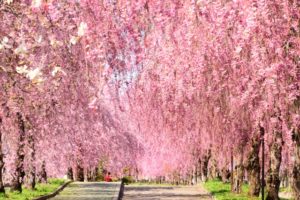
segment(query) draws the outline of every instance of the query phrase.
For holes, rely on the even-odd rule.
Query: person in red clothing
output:
[[[112,182],[112,180],[110,172],[109,171],[105,177],[104,176],[104,181],[107,182]]]

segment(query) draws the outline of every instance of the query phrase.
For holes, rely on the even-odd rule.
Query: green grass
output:
[[[286,187],[284,188],[280,188],[280,192],[292,192],[292,188],[290,187]]]
[[[37,190],[30,190],[23,188],[23,193],[13,192],[6,191],[5,197],[4,195],[0,195],[0,200],[9,200],[7,199],[14,200],[30,200],[36,197],[37,197],[52,193],[53,192],[67,180],[59,179],[49,179],[48,183],[46,184],[37,184],[36,189]]]
[[[230,183],[223,183],[222,181],[216,180],[212,180],[214,181],[209,181],[203,184],[204,188],[208,190],[217,200],[259,200],[262,198],[255,197],[251,197],[247,195],[249,188],[250,187],[246,184],[245,183],[242,187],[242,193],[240,194],[236,194],[231,192],[231,187]],[[289,200],[287,199],[280,199],[283,200]],[[283,189],[280,191],[285,190],[287,189]]]
[[[212,181],[208,181],[202,185],[218,200],[259,200],[259,198],[252,198],[247,195],[247,193],[249,189],[248,185],[244,184],[242,187],[242,192],[241,194],[237,194],[231,193],[231,187],[230,183],[228,183],[224,184],[223,182],[216,180]]]

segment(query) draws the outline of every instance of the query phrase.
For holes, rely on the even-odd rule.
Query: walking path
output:
[[[120,187],[120,183],[116,183],[92,182],[87,183],[79,182],[74,182],[64,189],[60,194],[50,200],[113,200],[117,199]]]
[[[212,200],[212,198],[209,194],[203,187],[199,185],[195,186],[172,186],[146,185],[142,186],[134,185],[126,185],[125,188],[123,200]]]

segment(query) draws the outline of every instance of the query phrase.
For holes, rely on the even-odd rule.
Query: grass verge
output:
[[[204,187],[218,200],[259,200],[262,198],[249,197],[247,193],[248,193],[249,187],[247,184],[244,184],[242,188],[242,193],[240,194],[235,194],[231,192],[231,187],[230,183],[222,183],[224,182],[217,180],[213,180],[215,181],[209,181],[203,184]],[[289,188],[287,189],[281,189],[281,192],[286,191],[290,191],[291,189]],[[292,199],[287,199],[281,198],[281,200],[290,200]]]
[[[231,187],[230,183],[223,183],[222,181],[214,180],[212,181],[208,181],[203,184],[204,187],[218,200],[259,200],[259,198],[251,197],[249,197],[247,193],[249,189],[248,185],[244,184],[242,187],[242,193],[240,194],[235,194],[231,192]]]
[[[13,192],[6,191],[6,194],[1,196],[0,194],[0,200],[30,200],[37,197],[52,193],[53,192],[60,186],[66,182],[66,180],[62,179],[49,179],[47,184],[37,184],[36,189],[37,190],[29,190],[25,188],[23,188],[23,193]]]

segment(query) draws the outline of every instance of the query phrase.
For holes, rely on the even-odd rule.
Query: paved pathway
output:
[[[211,196],[207,193],[207,191],[200,186],[201,185],[193,186],[162,186],[148,185],[142,186],[132,185],[128,185],[130,186],[125,186],[125,188],[123,200],[212,200]]]
[[[120,183],[116,183],[92,182],[87,183],[79,182],[74,182],[64,189],[60,194],[50,200],[114,200],[117,196],[119,191],[120,185]]]

